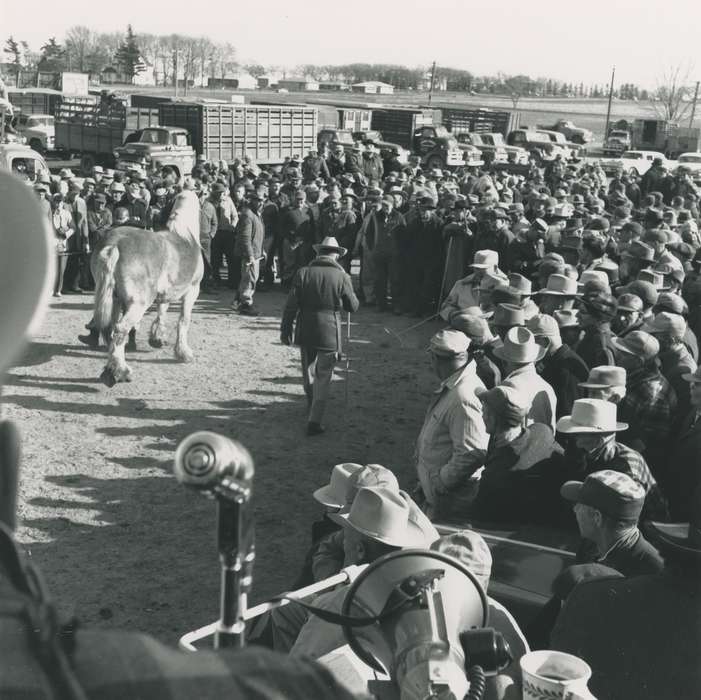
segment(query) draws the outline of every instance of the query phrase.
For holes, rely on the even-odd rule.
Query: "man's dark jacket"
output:
[[[359,302],[353,290],[351,278],[338,263],[330,257],[320,256],[296,272],[283,314],[281,325],[281,337],[291,339],[294,324],[294,343],[301,347],[312,348],[319,350],[341,352],[341,311],[356,312],[359,306]]]
[[[579,396],[578,382],[586,382],[590,370],[580,356],[564,343],[557,351],[543,360],[540,376],[552,386],[557,400],[556,407],[556,418],[571,414],[572,405]]]

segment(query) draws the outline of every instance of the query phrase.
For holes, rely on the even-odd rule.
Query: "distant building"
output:
[[[131,78],[121,70],[113,66],[109,66],[103,69],[100,75],[100,83],[104,85],[129,84],[140,86],[156,86],[156,78],[154,66],[149,63],[142,60],[142,64],[143,70],[137,73]]]
[[[435,76],[433,82],[433,91],[447,91],[447,78],[442,76]],[[421,91],[430,91],[431,87],[431,75],[429,71],[418,83],[418,89]]]
[[[319,82],[312,79],[301,77],[294,77],[277,80],[277,89],[285,89],[289,91],[319,91],[320,87]]]
[[[254,77],[247,73],[232,72],[228,72],[222,77],[213,76],[208,78],[207,87],[215,89],[237,89],[252,90],[258,88],[258,82]]]
[[[352,85],[352,92],[370,94],[387,94],[385,95],[393,94],[394,90],[394,86],[380,81],[366,81],[358,83]]]
[[[319,81],[319,90],[323,92],[336,92],[349,91],[351,87],[346,83],[342,81]]]

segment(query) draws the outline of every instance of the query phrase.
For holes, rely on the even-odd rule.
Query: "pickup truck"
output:
[[[593,132],[587,129],[581,127],[577,127],[571,120],[560,119],[552,126],[538,125],[538,130],[554,131],[563,134],[567,141],[578,144],[585,144],[592,141],[594,137]]]
[[[429,168],[464,167],[478,167],[484,165],[481,150],[468,143],[461,143],[443,126],[426,125],[415,130],[412,141],[413,151],[421,157],[422,166]]]
[[[617,172],[641,176],[651,168],[653,161],[657,158],[661,158],[666,167],[670,169],[678,164],[674,161],[671,161],[666,159],[663,153],[656,151],[630,150],[624,152],[619,158],[609,160],[602,164],[604,171],[607,175]]]
[[[605,141],[603,147],[605,153],[610,154],[617,155],[631,148],[632,143],[630,133],[625,130],[612,129]]]
[[[498,154],[502,149],[507,158],[503,160],[499,157],[495,158],[492,162],[499,164],[503,162],[514,165],[528,165],[529,155],[528,151],[521,147],[508,145],[500,132],[491,132],[487,133],[469,134],[469,142],[481,150],[487,162],[487,153],[494,149]],[[457,138],[459,142],[463,140],[465,135],[459,134]]]
[[[16,132],[21,135],[29,146],[40,153],[44,153],[55,150],[55,134],[54,117],[46,114],[30,114],[18,113],[13,120],[12,125]]]
[[[456,137],[459,145],[470,145],[480,150],[485,164],[490,165],[494,163],[508,163],[508,153],[502,144],[489,143],[484,139],[482,134],[466,132],[468,133],[457,133]]]
[[[113,153],[117,169],[125,170],[136,165],[142,166],[146,171],[157,170],[166,165],[173,167],[179,177],[190,173],[195,163],[195,154],[190,142],[190,136],[186,130],[178,127],[148,127],[127,137],[123,146],[116,148]]]
[[[379,151],[382,158],[387,158],[391,152],[397,151],[399,162],[403,164],[408,163],[409,151],[398,144],[386,141],[380,131],[376,130],[365,130],[363,131],[356,131],[352,132],[352,137],[354,141],[363,143],[369,140],[373,141]]]
[[[19,177],[29,184],[35,183],[42,172],[48,172],[48,168],[42,156],[35,150],[24,144],[16,143],[0,143],[0,170],[12,173]]]
[[[541,131],[530,129],[523,128],[512,130],[508,135],[506,141],[511,146],[516,146],[525,149],[534,160],[538,167],[555,159],[558,152],[565,157],[560,148],[553,143],[548,135]]]
[[[582,146],[568,141],[562,133],[555,131],[542,129],[538,129],[539,132],[545,134],[554,145],[556,150],[555,153],[560,153],[564,159],[568,160],[576,156]]]

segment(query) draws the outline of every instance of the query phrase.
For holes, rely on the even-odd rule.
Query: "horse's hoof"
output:
[[[158,349],[162,348],[165,344],[165,340],[158,338],[149,338],[149,345],[154,348]]]
[[[125,346],[125,350],[129,352],[137,352],[138,349],[135,341],[128,341]]]
[[[105,366],[100,376],[100,380],[109,388],[112,388],[116,384],[116,380],[114,375],[111,369]]]
[[[82,343],[92,348],[98,349],[99,345],[99,334],[95,333],[91,333],[88,335],[79,335],[78,340]]]
[[[175,355],[178,360],[185,363],[191,363],[194,359],[194,353],[191,351],[184,351],[180,350],[176,351]]]

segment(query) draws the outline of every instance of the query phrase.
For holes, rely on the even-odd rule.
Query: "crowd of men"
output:
[[[529,636],[588,657],[581,612],[568,610],[570,592],[584,579],[602,576],[657,578],[669,568],[665,553],[676,546],[697,552],[685,562],[697,575],[699,542],[689,544],[692,530],[666,547],[649,543],[638,527],[639,521],[699,522],[701,463],[701,370],[697,367],[701,326],[701,250],[699,194],[688,170],[667,171],[661,159],[641,178],[621,172],[609,180],[599,164],[555,161],[540,169],[533,163],[517,175],[506,169],[424,170],[414,156],[404,165],[389,153],[383,159],[371,141],[346,152],[341,145],[266,170],[245,159],[232,164],[200,162],[182,182],[173,170],[116,172],[96,167],[90,177],[78,179],[69,170],[35,187],[56,232],[60,274],[55,293],[91,288],[86,256],[109,228],[121,224],[156,230],[167,222],[171,200],[181,186],[197,191],[201,204],[201,241],[207,269],[202,290],[214,293],[220,284],[236,290],[235,309],[255,316],[254,294],[279,284],[294,297],[283,323],[283,342],[292,343],[292,327],[306,312],[328,308],[333,329],[323,346],[307,340],[302,360],[310,408],[308,435],[319,435],[333,364],[340,350],[339,310],[356,311],[359,302],[383,312],[441,319],[447,326],[432,337],[429,348],[438,383],[416,441],[416,485],[410,498],[385,471],[364,468],[362,481],[328,503],[341,530],[316,539],[308,575],[323,578],[347,563],[370,561],[393,548],[429,544],[438,538],[429,521],[483,520],[577,526],[582,537],[578,568],[556,586],[557,594]],[[277,647],[320,656],[337,637],[291,605],[272,627]],[[339,295],[328,290],[317,306],[303,290],[306,279],[323,277],[331,269]],[[453,548],[473,563],[480,544],[467,537]],[[580,620],[577,634],[559,622],[560,611]],[[361,263],[355,292],[349,275],[353,259]],[[579,595],[578,604],[594,608],[597,598]],[[341,598],[335,594],[328,605],[338,607]],[[382,538],[367,536],[388,527]],[[314,381],[326,386],[315,396]]]

